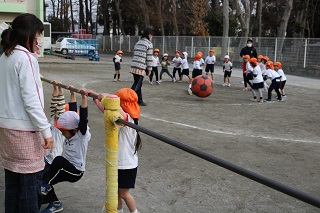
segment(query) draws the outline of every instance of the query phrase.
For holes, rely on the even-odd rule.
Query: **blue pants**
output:
[[[41,206],[42,200],[41,187],[41,183],[43,175],[43,171],[35,173],[26,174],[16,173],[5,169],[5,213],[38,213]]]

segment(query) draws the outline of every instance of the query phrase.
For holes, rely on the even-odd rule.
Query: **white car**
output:
[[[84,40],[75,38],[70,38],[62,37],[57,40],[55,45],[52,46],[53,51],[61,53],[64,55],[68,54],[87,55],[91,55],[95,53],[96,51],[96,47],[89,44]],[[95,41],[95,39],[91,39],[89,40]]]

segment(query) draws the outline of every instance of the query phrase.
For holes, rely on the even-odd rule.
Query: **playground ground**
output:
[[[242,91],[241,70],[234,69],[230,88],[221,86],[222,80],[221,67],[216,67],[215,89],[212,95],[204,99],[188,95],[187,90],[188,86],[186,77],[182,83],[172,83],[168,76],[164,76],[164,82],[160,85],[149,85],[146,78],[143,87],[143,97],[148,106],[141,108],[140,125],[161,134],[247,169],[304,192],[320,199],[320,134],[319,130],[320,118],[319,114],[320,100],[320,80],[293,76],[288,76],[286,88],[287,97],[284,102],[261,103],[250,102],[252,96],[250,91]],[[229,171],[141,133],[143,146],[139,154],[139,166],[136,187],[133,192],[140,213],[187,212],[198,213],[261,212],[284,213],[319,212],[319,209]],[[57,194],[64,206],[64,213],[81,213],[102,212],[105,196],[105,150],[104,125],[101,112],[89,100],[89,124],[92,135],[88,150],[86,171],[82,179],[76,183],[61,183],[55,186]],[[131,57],[124,57],[121,73],[122,82],[112,82],[114,71],[111,54],[97,62],[91,62],[84,58],[70,60],[48,56],[39,59],[41,71],[45,78],[60,81],[65,84],[71,84],[75,87],[84,87],[95,91],[112,93],[123,87],[131,87],[133,77],[128,71]],[[4,212],[4,171],[0,168],[0,212]],[[45,105],[48,116],[52,90],[52,86],[44,82]],[[67,101],[70,93],[65,91]]]

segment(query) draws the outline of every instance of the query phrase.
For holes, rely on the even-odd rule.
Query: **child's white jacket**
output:
[[[4,53],[0,58],[0,89],[1,93],[0,98],[0,127],[10,129],[24,131],[40,131],[45,139],[51,137],[50,125],[43,109],[44,105],[43,89],[40,77],[39,67],[37,59],[25,48],[17,44],[16,48],[8,58]]]

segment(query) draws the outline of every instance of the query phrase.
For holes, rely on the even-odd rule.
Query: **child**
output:
[[[184,74],[185,75],[188,77],[188,78],[190,82],[189,67],[187,59],[187,55],[188,56],[187,52],[183,52],[181,56],[182,59],[181,64],[182,62],[181,66],[182,70],[181,77],[181,82]]]
[[[176,73],[178,70],[178,73],[180,81],[181,81],[181,60],[182,60],[180,56],[180,52],[181,51],[177,50],[176,49],[175,56],[172,61],[174,63],[173,74],[173,82],[176,82]]]
[[[174,80],[174,78],[173,77],[168,70],[168,65],[169,67],[170,63],[168,59],[168,54],[166,53],[164,53],[162,58],[161,65],[162,69],[160,73],[160,81],[159,81],[161,84],[162,78],[163,73],[167,73],[169,76],[169,78],[170,76],[173,82]]]
[[[230,86],[230,81],[232,70],[232,63],[228,60],[230,59],[229,55],[226,55],[224,58],[223,68],[224,76],[224,84],[223,82],[222,86],[226,86],[230,87],[231,85]],[[226,84],[226,80],[228,79],[228,84]]]
[[[158,65],[160,65],[158,54],[159,54],[159,49],[155,48],[154,51],[154,53],[152,57],[152,70],[150,75],[149,78],[150,79],[149,84],[153,84],[153,76],[155,73],[156,79],[156,83],[159,84],[161,83],[158,80]]]
[[[48,153],[45,157],[45,171],[47,171],[52,163],[53,159],[57,156],[61,156],[61,155],[63,151],[63,143],[65,139],[60,130],[55,127],[54,123],[56,123],[59,118],[61,113],[65,112],[65,101],[63,88],[58,86],[55,84],[53,84],[53,91],[51,105],[50,107],[51,111],[51,122],[50,120],[51,128],[51,132],[54,139],[54,148],[52,152],[48,152]],[[53,81],[51,82],[55,83],[59,82]]]
[[[251,73],[253,69],[250,64],[249,59],[250,61],[250,56],[248,55],[244,55],[243,57],[243,61],[245,65],[244,67],[243,65],[243,79],[245,88],[242,90],[246,91],[248,90],[247,85],[248,83],[251,88],[252,88],[252,85],[250,81],[251,80],[253,79],[251,75]]]
[[[266,56],[263,56],[261,60],[261,64],[260,68],[261,66],[262,75],[265,76],[266,68],[265,63],[266,65],[266,62],[270,59]],[[264,91],[267,92],[268,92],[268,89],[269,87],[267,83],[267,79],[265,77],[264,80]]]
[[[121,81],[120,78],[120,68],[121,70],[120,62],[122,62],[122,58],[121,57],[123,53],[122,50],[118,50],[116,54],[113,59],[114,64],[115,68],[114,80],[112,81],[116,82],[117,80],[120,81]],[[117,79],[116,81],[116,77],[118,77]]]
[[[201,57],[203,57],[203,53],[201,52],[196,53],[200,55],[200,66],[201,76],[203,72],[203,67],[205,63],[203,58]]]
[[[265,66],[263,62],[262,63],[263,55],[258,55],[258,61],[257,59],[258,63],[258,64],[260,67],[261,71],[265,70]]]
[[[277,99],[278,101],[282,101],[281,93],[279,92],[280,80],[280,75],[274,70],[274,66],[272,61],[268,61],[266,64],[266,69],[267,69],[265,73],[266,78],[272,79],[271,80],[272,82],[270,86],[269,85],[268,94],[268,99],[265,99],[266,102],[271,102],[272,89],[273,90],[275,90],[277,94]]]
[[[251,58],[249,61],[252,68],[253,68],[252,72],[250,69],[249,72],[250,73],[252,73],[253,81],[253,83],[251,87],[252,89],[253,98],[252,101],[257,101],[256,96],[256,92],[258,92],[260,97],[259,102],[262,103],[263,101],[263,96],[261,90],[262,87],[263,89],[263,80],[262,73],[260,67],[256,58]]]
[[[209,55],[206,57],[205,62],[206,67],[205,70],[207,77],[209,73],[210,70],[211,74],[211,78],[214,83],[214,64],[216,60],[216,58],[214,54],[214,50],[212,48],[209,52]]]
[[[202,73],[200,69],[201,64],[200,59],[201,61],[201,55],[198,53],[197,53],[194,59],[193,66],[192,78],[194,78],[199,75],[202,75]]]
[[[286,95],[284,91],[284,87],[286,83],[286,77],[283,70],[282,69],[282,64],[280,62],[276,62],[274,65],[275,69],[280,76],[281,80],[280,78],[280,85],[279,87],[282,97],[286,97]]]
[[[188,94],[190,95],[194,94],[192,92],[192,83],[194,79],[195,78],[191,78],[189,81]]]
[[[87,124],[88,120],[87,100],[87,96],[91,91],[78,90],[82,92],[82,101],[80,109],[80,117],[77,113],[77,107],[74,99],[74,104],[69,103],[69,111],[62,113],[56,123],[56,127],[60,130],[65,138],[63,155],[55,157],[50,167],[49,171],[45,172],[41,188],[41,192],[44,196],[43,199],[43,203],[49,203],[48,207],[42,211],[43,213],[52,212],[58,212],[63,210],[62,202],[57,197],[54,190],[53,185],[63,181],[76,182],[81,179],[85,170],[86,158],[88,143],[91,137]]]
[[[138,213],[135,201],[129,190],[132,188],[135,188],[135,184],[137,172],[138,164],[138,158],[137,151],[141,149],[141,140],[139,134],[135,129],[125,126],[120,126],[118,138],[118,195],[119,193],[118,202],[118,213],[123,213],[123,205],[122,200],[124,200],[131,213]],[[140,117],[140,109],[137,103],[138,98],[136,94],[132,89],[126,88],[122,88],[115,93],[120,99],[120,104],[121,106],[120,111],[122,115],[124,120],[138,125],[138,120]],[[98,100],[103,101],[103,100],[107,94],[99,94],[97,100],[94,100],[100,110],[104,112],[104,108]]]

